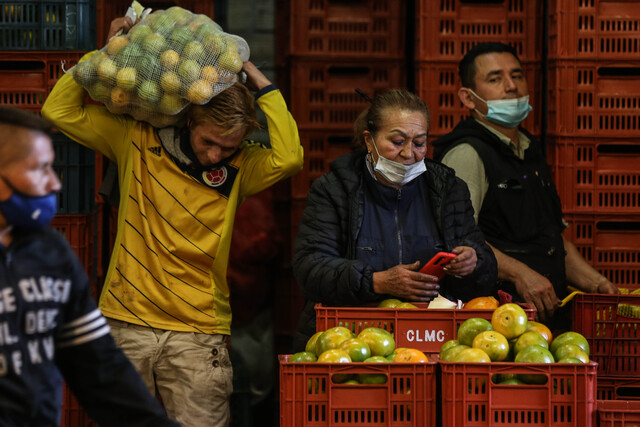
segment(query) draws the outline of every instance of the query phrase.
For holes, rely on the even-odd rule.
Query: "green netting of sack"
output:
[[[138,120],[145,121],[156,127],[170,126],[180,122],[191,104],[206,104],[210,99],[236,82],[244,61],[249,60],[249,48],[245,40],[238,36],[226,33],[215,22],[205,15],[195,14],[177,6],[151,13],[131,28],[129,32],[112,38],[106,45],[87,60],[79,63],[69,70],[76,82],[86,89],[92,99],[105,104],[108,110],[116,114],[127,114]]]

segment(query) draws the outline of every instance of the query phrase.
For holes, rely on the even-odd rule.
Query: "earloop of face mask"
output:
[[[381,156],[374,138],[372,134],[370,134],[372,142],[378,156],[378,159],[375,163],[374,170],[384,177],[386,180],[395,185],[405,185],[413,180],[426,171],[426,166],[424,161],[420,161],[410,165],[404,165]],[[373,161],[372,156],[371,159]]]

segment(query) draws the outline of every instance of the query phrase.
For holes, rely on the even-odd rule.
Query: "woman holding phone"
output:
[[[355,306],[392,297],[407,301],[426,302],[440,294],[446,297],[466,301],[477,296],[492,295],[495,291],[497,269],[495,258],[474,220],[468,189],[452,170],[442,164],[426,159],[430,115],[427,107],[419,97],[405,90],[395,89],[377,95],[354,123],[354,151],[333,161],[330,172],[315,180],[310,189],[294,247],[294,274],[303,291],[307,301],[299,323],[293,350],[300,351],[315,331],[315,302],[333,306]],[[456,255],[445,267],[446,276],[439,281],[436,276],[419,271],[438,252],[449,252]]]

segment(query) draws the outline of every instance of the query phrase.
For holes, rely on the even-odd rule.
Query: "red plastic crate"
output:
[[[637,2],[621,0],[616,1],[608,0],[549,0],[549,57],[565,59],[575,58],[605,60],[614,59],[628,59],[636,57],[640,47],[640,9]]]
[[[549,116],[548,130],[550,134],[570,136],[574,137],[583,136],[602,138],[638,138],[640,126],[640,61],[620,62],[560,60],[549,63]]]
[[[291,178],[291,196],[297,199],[306,198],[309,189],[313,180],[330,171],[330,163],[337,158],[352,151],[352,133],[347,132],[307,131],[301,130],[300,135],[301,143],[304,149],[304,167],[300,172]]]
[[[601,138],[585,138],[551,137],[548,152],[553,159],[551,163],[557,188],[562,202],[563,212],[568,213],[640,215],[640,139],[617,140]]]
[[[597,364],[593,362],[586,364],[527,364],[502,362],[494,363],[453,363],[440,361],[443,426],[550,426],[595,426],[596,404],[596,378]],[[494,383],[492,379],[495,374],[533,374],[546,376],[547,383],[539,385],[502,385]]]
[[[571,241],[590,264],[617,286],[631,288],[636,288],[640,286],[640,217],[626,217],[568,214],[563,217],[570,224],[564,233],[565,237]]]
[[[345,427],[349,426],[386,427],[418,427],[435,425],[436,405],[436,389],[435,362],[421,363],[354,363],[340,364],[318,363],[288,363],[289,355],[280,355],[280,427]],[[387,376],[387,383],[378,385],[364,384],[349,385],[333,383],[333,375],[378,374]]]
[[[598,363],[598,374],[603,375],[640,379],[640,318],[629,317],[617,314],[618,304],[640,306],[640,295],[577,294],[572,301],[571,313],[572,325],[571,330],[583,334],[590,344],[590,358]]]
[[[97,297],[94,280],[94,261],[95,257],[94,250],[95,232],[94,228],[95,224],[95,214],[71,214],[69,215],[56,215],[52,221],[51,226],[60,232],[65,238],[78,257],[84,267],[86,272],[92,283],[92,291],[95,297]]]
[[[294,59],[290,68],[291,100],[291,110],[300,130],[311,130],[352,131],[355,119],[368,106],[368,102],[354,90],[358,88],[372,98],[378,93],[392,88],[405,87],[406,70],[403,61],[339,61],[317,61]]]
[[[51,90],[57,81],[64,74],[62,61],[65,61],[64,70],[67,70],[77,63],[84,53],[80,52],[0,52],[0,104],[4,104],[38,113]]]
[[[77,400],[65,383],[63,383],[63,390],[62,413],[60,425],[66,427],[93,427],[97,425],[88,415],[85,410],[81,407]]]
[[[404,0],[353,0],[346,2],[342,0],[290,0],[290,54],[295,55],[353,59],[360,58],[368,60],[372,58],[385,59],[400,59],[404,57],[405,45],[405,25],[406,5]]]
[[[408,347],[418,349],[428,355],[434,355],[439,354],[441,346],[448,340],[456,338],[459,326],[466,320],[470,318],[479,317],[490,320],[493,313],[493,309],[427,309],[428,303],[412,303],[420,309],[378,308],[374,306],[352,307],[327,307],[320,304],[315,304],[316,316],[316,331],[323,331],[332,327],[341,326],[348,328],[356,334],[368,327],[376,327],[384,329],[394,334],[396,347]],[[529,319],[533,321],[535,314],[535,308],[525,308]]]
[[[635,427],[640,426],[640,401],[618,401],[614,400],[610,401],[603,401],[599,400],[597,403],[598,409],[599,427]]]
[[[470,115],[469,110],[463,106],[458,97],[458,91],[461,86],[458,70],[458,62],[440,63],[429,61],[419,63],[416,77],[417,85],[416,90],[418,94],[425,102],[430,109],[432,114],[429,133],[435,135],[443,135],[453,130],[460,120]],[[542,69],[539,63],[522,63],[528,83],[530,94],[530,100],[533,110],[523,124],[526,129],[534,135],[539,135],[543,108],[541,95],[542,91],[541,76]]]
[[[611,377],[600,375],[598,375],[597,382],[597,400],[635,400],[640,401],[640,378],[635,379],[631,378]]]
[[[479,42],[502,42],[513,46],[522,61],[539,61],[542,57],[542,0],[498,0],[488,1],[448,0],[444,1],[418,0],[417,2],[416,59],[423,61],[459,61],[470,48]]]

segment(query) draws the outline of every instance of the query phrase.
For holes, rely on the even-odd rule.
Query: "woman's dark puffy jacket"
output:
[[[364,193],[363,174],[366,170],[363,152],[353,152],[337,159],[332,163],[330,172],[315,180],[308,194],[307,202],[295,241],[293,265],[295,277],[307,300],[299,324],[293,347],[293,351],[301,351],[309,337],[315,332],[315,302],[330,306],[355,306],[388,298],[373,292],[373,267],[355,259],[356,241],[363,219],[364,207]],[[473,273],[463,278],[445,277],[441,282],[440,295],[465,301],[475,297],[494,294],[497,276],[496,260],[493,253],[473,219],[473,211],[466,184],[456,176],[452,169],[431,160],[426,160],[427,171],[416,179],[422,180],[428,189],[434,217],[447,252],[458,246],[469,246],[476,250],[478,262]]]

